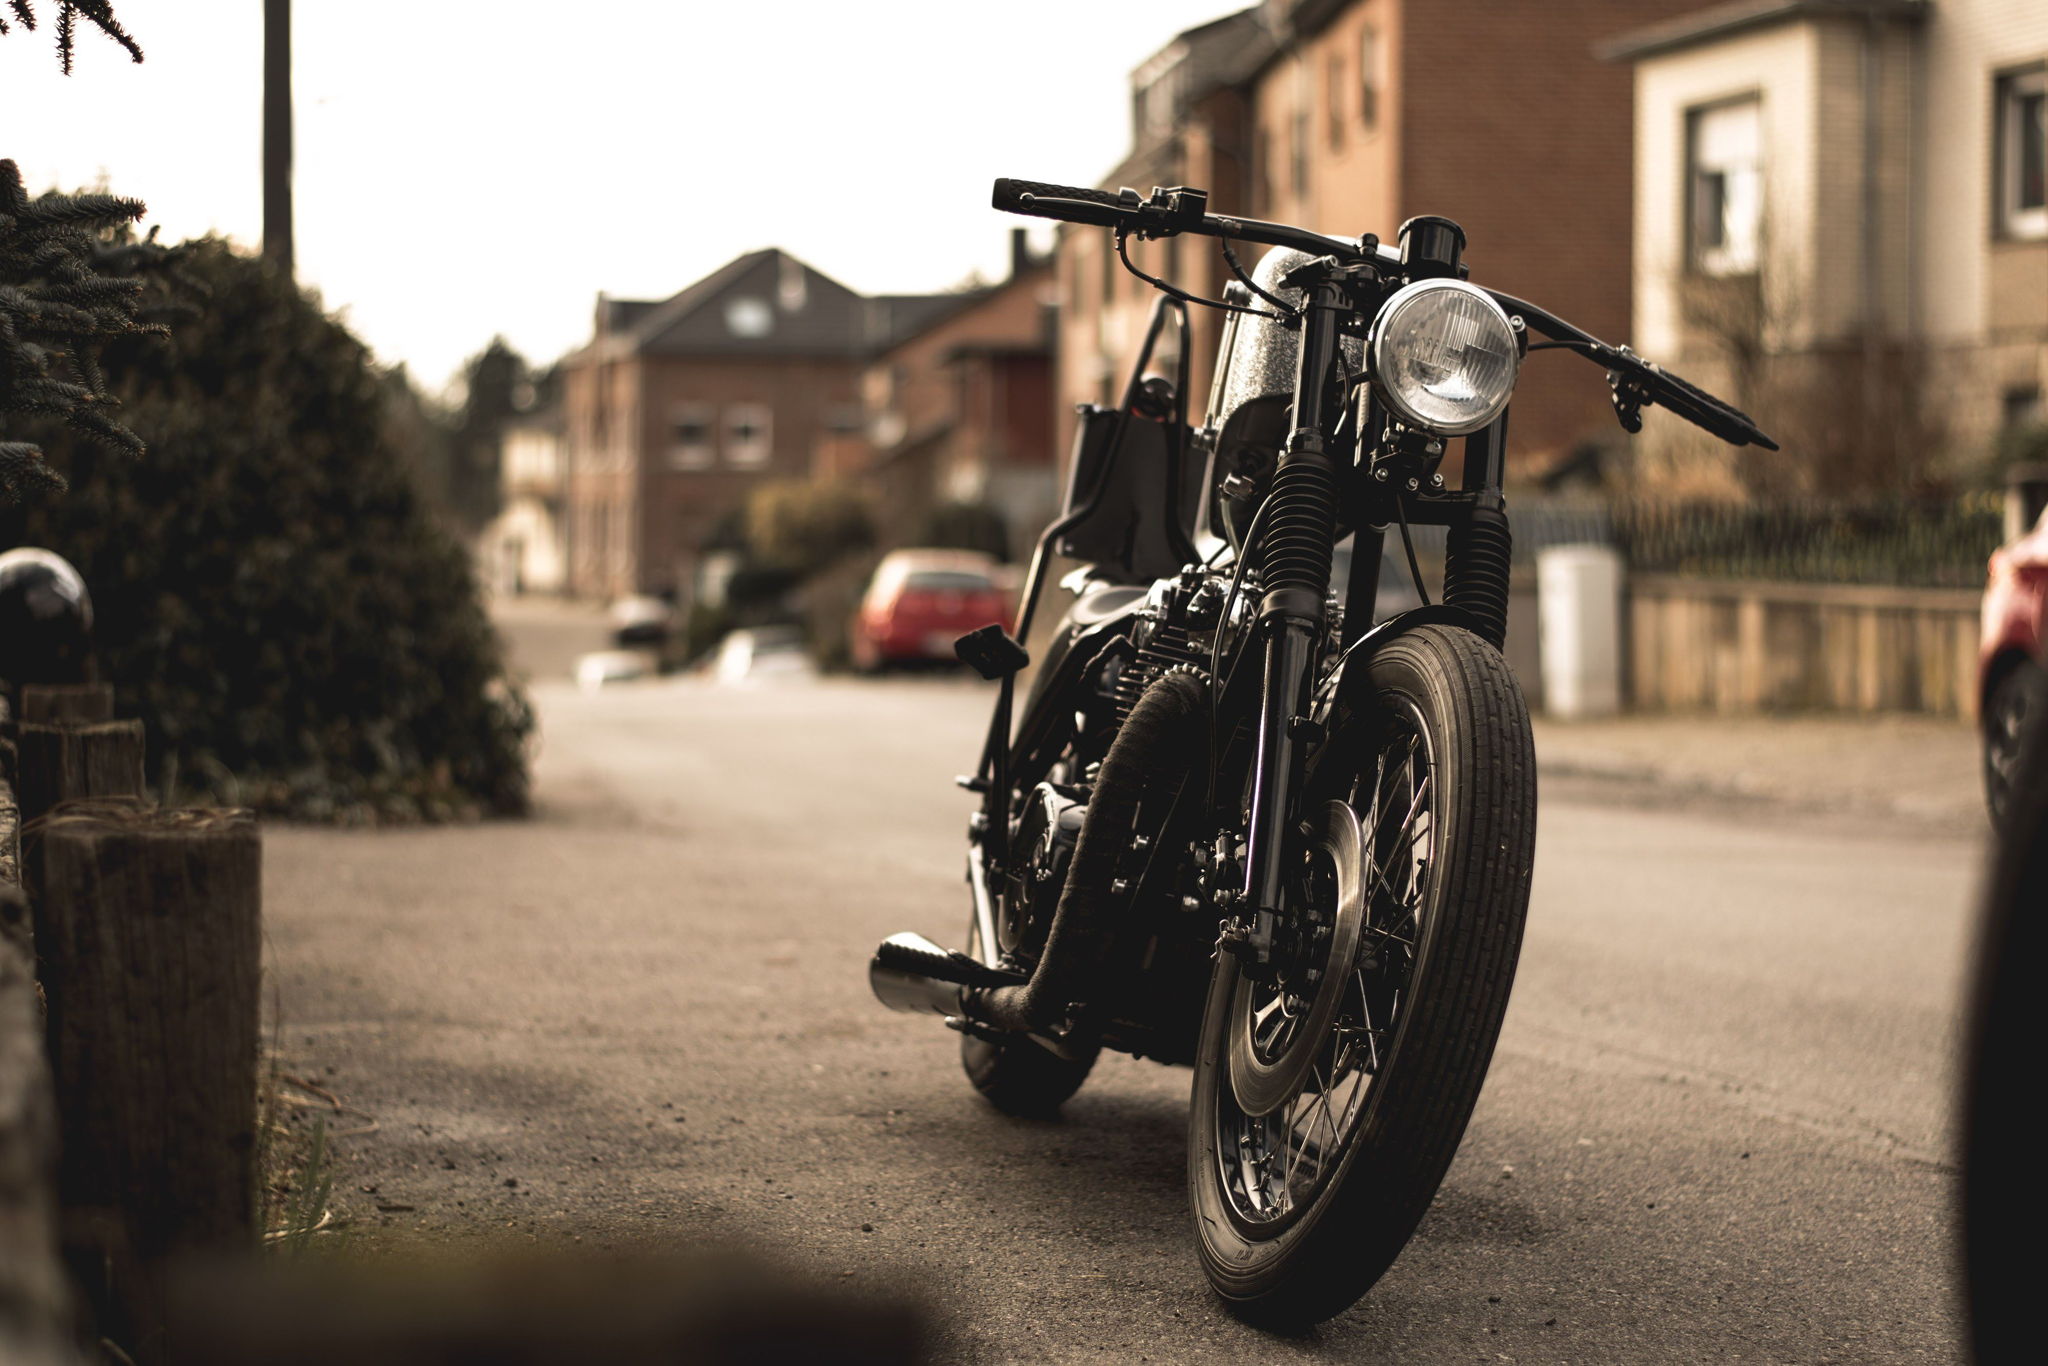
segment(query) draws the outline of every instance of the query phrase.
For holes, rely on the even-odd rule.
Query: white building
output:
[[[1927,464],[1951,470],[1984,459],[2001,429],[2048,419],[2048,4],[2041,0],[1736,0],[1613,40],[1602,55],[1635,63],[1635,320],[1637,349],[1750,406],[1788,446],[1784,458],[1716,465],[1667,418],[1645,434],[1650,451],[1668,456],[1666,476],[1707,486],[1743,472],[1788,489],[1881,488]]]
[[[563,511],[566,465],[559,411],[516,419],[507,424],[502,441],[500,467],[503,492],[501,510],[480,538],[481,571],[491,590],[502,595],[565,592],[568,562]]]

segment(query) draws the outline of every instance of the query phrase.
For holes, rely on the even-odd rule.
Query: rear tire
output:
[[[963,1033],[960,1048],[962,1066],[973,1087],[999,1111],[1017,1118],[1051,1118],[1085,1081],[1096,1060],[1098,1050],[1091,1049],[1084,1058],[1070,1059],[1056,1054],[1028,1038],[1020,1037],[997,1042]],[[970,925],[970,954],[985,963],[978,930]]]
[[[1230,1029],[1244,1029],[1237,960],[1220,954],[1204,1017],[1192,1101],[1188,1175],[1201,1259],[1211,1284],[1237,1315],[1256,1322],[1292,1328],[1326,1319],[1352,1304],[1390,1267],[1424,1215],[1459,1145],[1481,1089],[1511,989],[1529,896],[1535,833],[1535,770],[1526,706],[1499,652],[1465,629],[1425,624],[1385,645],[1368,666],[1371,690],[1385,715],[1342,718],[1332,742],[1356,743],[1365,757],[1358,780],[1340,782],[1364,832],[1363,926],[1351,964],[1325,964],[1322,982],[1347,974],[1338,1011],[1294,1097],[1256,1117],[1245,1115],[1232,1079]]]

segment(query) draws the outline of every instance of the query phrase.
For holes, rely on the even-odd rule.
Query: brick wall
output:
[[[1397,198],[1398,214],[1442,213],[1466,228],[1473,280],[1525,297],[1608,340],[1628,340],[1632,336],[1630,271],[1633,203],[1632,72],[1594,59],[1593,45],[1622,31],[1701,7],[1697,0],[1548,0],[1546,4],[1503,6],[1480,0],[1409,0],[1400,45],[1401,160]],[[1518,388],[1510,425],[1510,467],[1615,429],[1600,373],[1565,353],[1533,355]]]

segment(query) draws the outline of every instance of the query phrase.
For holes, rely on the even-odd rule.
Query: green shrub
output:
[[[96,449],[49,424],[35,434],[72,483],[69,494],[40,494],[0,517],[0,545],[42,544],[76,563],[94,594],[101,675],[116,684],[123,710],[149,726],[151,782],[191,795],[311,818],[356,822],[446,818],[478,810],[516,814],[527,804],[526,742],[534,723],[524,697],[505,680],[496,636],[481,607],[467,553],[428,515],[410,479],[380,375],[361,343],[274,269],[211,240],[195,244],[181,264],[212,292],[201,316],[179,325],[171,342],[125,339],[108,346],[103,367],[126,424],[148,436],[143,457]]]

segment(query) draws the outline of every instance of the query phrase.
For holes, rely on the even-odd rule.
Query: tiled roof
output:
[[[978,295],[960,294],[864,297],[777,247],[744,254],[664,301],[603,300],[599,317],[611,340],[631,353],[661,355],[856,357],[872,354],[927,326]]]

